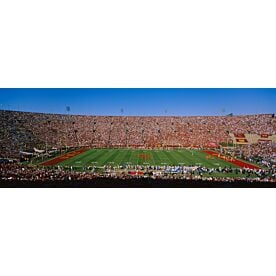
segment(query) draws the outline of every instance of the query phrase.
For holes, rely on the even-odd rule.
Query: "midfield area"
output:
[[[63,162],[56,164],[62,167],[72,167],[81,169],[93,166],[97,167],[110,166],[133,166],[137,165],[142,166],[201,166],[209,168],[229,167],[236,168],[237,166],[219,158],[199,150],[146,150],[124,149],[91,149],[74,157],[70,158],[65,161],[59,160]]]

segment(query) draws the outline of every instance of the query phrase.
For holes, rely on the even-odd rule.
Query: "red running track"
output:
[[[261,169],[260,167],[250,164],[240,160],[234,159],[231,161],[232,160],[227,160],[228,163],[230,163],[235,165],[241,168],[245,168],[258,170]],[[226,157],[224,156],[219,157],[219,154],[216,152],[208,150],[203,151],[208,154],[216,157],[222,160],[226,161],[223,157]]]
[[[86,149],[79,149],[81,150],[77,150],[66,154],[58,157],[46,162],[40,164],[43,166],[54,166],[69,159],[81,154],[85,152],[86,151],[88,150]]]

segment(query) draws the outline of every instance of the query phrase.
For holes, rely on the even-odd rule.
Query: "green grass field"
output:
[[[143,150],[121,149],[91,149],[84,153],[60,163],[59,166],[65,167],[70,166],[82,168],[95,165],[97,167],[101,167],[105,165],[124,165],[128,164],[137,165],[156,165],[160,166],[165,165],[200,165],[211,168],[225,167],[234,167],[236,166],[229,163],[214,157],[210,158],[207,154],[201,151],[195,150]]]

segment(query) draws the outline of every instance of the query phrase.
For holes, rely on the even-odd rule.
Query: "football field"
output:
[[[122,149],[90,149],[78,155],[59,163],[58,165],[64,167],[71,166],[76,168],[80,168],[92,166],[101,167],[105,165],[121,166],[126,165],[152,165],[157,166],[172,165],[176,166],[178,165],[187,166],[198,165],[210,168],[227,167],[237,167],[235,165],[208,154],[202,151],[196,150],[144,150]]]

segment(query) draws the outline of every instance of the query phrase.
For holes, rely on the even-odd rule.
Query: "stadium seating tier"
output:
[[[240,116],[206,116],[184,117],[138,117],[116,116],[89,116],[69,115],[47,114],[10,111],[2,111],[0,113],[0,157],[10,157],[17,158],[20,151],[29,152],[34,148],[47,150],[52,148],[71,147],[130,147],[135,148],[182,147],[197,147],[208,148],[215,144],[227,143],[231,137],[230,134],[238,139],[242,136],[251,135],[247,141],[254,138],[252,135],[258,135],[264,140],[269,140],[269,137],[275,137],[276,131],[276,120],[271,114]]]

